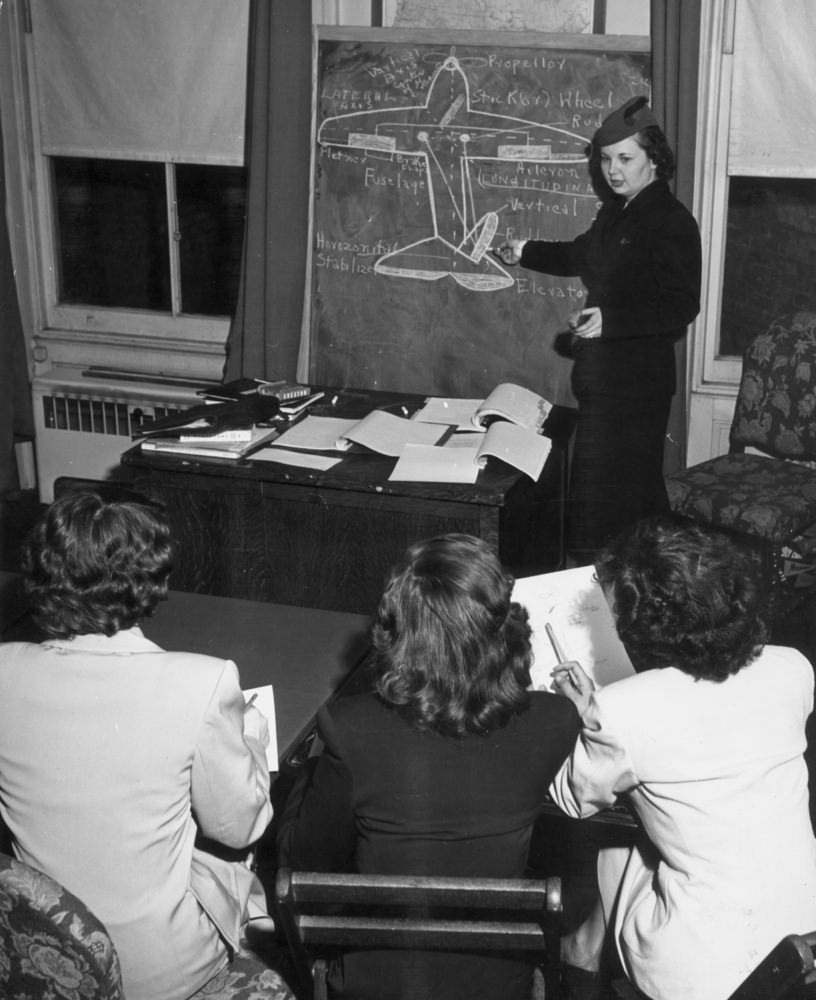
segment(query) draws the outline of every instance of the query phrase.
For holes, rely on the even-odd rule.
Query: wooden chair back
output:
[[[276,880],[277,915],[287,939],[304,995],[323,1000],[327,995],[327,957],[344,948],[411,949],[529,954],[531,963],[542,967],[547,997],[557,997],[560,978],[560,942],[562,923],[561,879],[555,877],[539,880],[368,875],[298,872],[280,868]]]
[[[816,932],[805,935],[790,935],[785,937],[760,963],[731,996],[728,1000],[803,1000],[816,997],[816,969],[814,965],[814,949],[816,938]]]

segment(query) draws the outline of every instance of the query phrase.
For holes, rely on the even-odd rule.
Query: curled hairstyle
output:
[[[72,491],[52,502],[25,542],[23,553],[24,588],[36,622],[48,636],[62,638],[91,633],[110,636],[147,618],[166,596],[172,555],[169,525],[159,507],[144,499],[104,499],[100,492]]]
[[[657,178],[667,181],[671,180],[675,174],[676,164],[674,154],[662,129],[656,125],[649,125],[634,135],[635,140],[644,151],[651,162],[655,165]]]
[[[619,635],[637,668],[674,666],[696,678],[718,682],[739,671],[756,657],[769,636],[763,614],[766,603],[758,561],[749,551],[724,533],[668,518],[654,518],[640,522],[618,536],[599,556],[596,565],[598,580],[612,602]]]
[[[457,737],[468,733],[486,734],[504,726],[510,718],[528,708],[531,659],[530,630],[526,608],[511,600],[513,579],[505,573],[495,554],[483,540],[465,534],[447,534],[413,545],[392,574],[383,594],[371,633],[375,655],[376,691],[385,702],[397,708],[414,726]]]

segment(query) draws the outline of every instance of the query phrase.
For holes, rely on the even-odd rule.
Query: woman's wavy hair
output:
[[[49,506],[26,540],[23,550],[24,587],[35,621],[49,637],[68,638],[82,634],[102,634],[110,636],[150,616],[160,602],[166,598],[172,561],[170,530],[161,508],[146,499],[104,498],[102,492],[79,490],[62,495]]]
[[[662,129],[657,125],[649,125],[634,135],[636,141],[646,153],[649,159],[656,166],[656,178],[668,181],[673,178],[676,170],[676,162],[674,154]]]
[[[511,600],[514,579],[506,574],[496,556],[484,541],[466,534],[447,534],[413,545],[400,564],[393,570],[379,606],[372,630],[376,692],[386,703],[395,707],[417,728],[433,730],[444,735],[486,734],[504,726],[511,717],[524,711],[530,704],[531,633],[526,608]]]
[[[764,614],[767,604],[758,560],[755,555],[727,534],[692,523],[663,517],[643,520],[622,533],[599,556],[595,565],[598,578],[613,607],[618,633],[637,669],[673,666],[696,678],[719,682],[743,668],[756,657],[769,637]]]

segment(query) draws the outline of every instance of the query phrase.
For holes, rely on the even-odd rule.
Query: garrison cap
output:
[[[602,147],[612,145],[635,134],[645,128],[652,125],[660,126],[648,103],[648,99],[643,95],[629,99],[625,104],[608,115],[597,130],[594,136],[595,146]]]

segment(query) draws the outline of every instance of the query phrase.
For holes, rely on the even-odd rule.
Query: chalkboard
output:
[[[553,342],[570,312],[581,307],[586,291],[577,278],[556,278],[502,265],[490,250],[507,236],[567,240],[587,229],[600,204],[590,181],[586,155],[588,141],[607,113],[633,95],[650,92],[648,38],[471,31],[433,33],[412,29],[319,29],[315,42],[315,94],[311,250],[308,287],[311,377],[320,384],[481,398],[502,381],[518,382],[565,406],[575,403],[569,387],[570,362],[553,351]]]

